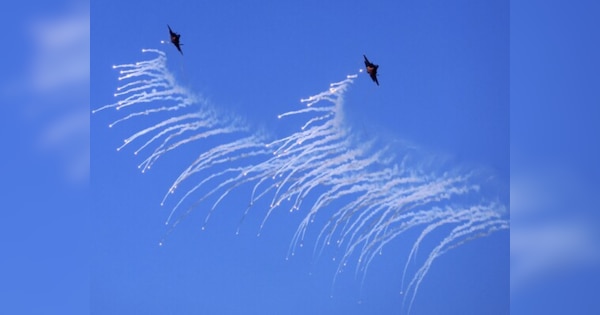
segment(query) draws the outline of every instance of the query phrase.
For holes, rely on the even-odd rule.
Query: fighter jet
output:
[[[364,56],[365,64],[367,72],[370,76],[373,81],[379,86],[379,83],[377,77],[377,72],[379,65],[374,64],[369,61],[366,56],[367,55],[362,55]]]
[[[173,43],[179,52],[183,55],[183,53],[180,47],[180,45],[184,45],[182,44],[180,44],[180,37],[181,35],[176,33],[172,31],[169,25],[167,25],[169,30],[171,42]]]

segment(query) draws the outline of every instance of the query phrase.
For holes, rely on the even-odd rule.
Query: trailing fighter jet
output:
[[[377,72],[379,65],[374,64],[369,61],[366,56],[367,55],[363,55],[365,60],[365,65],[368,73],[373,81],[379,86],[379,83],[377,77]]]
[[[183,55],[183,53],[180,47],[180,45],[184,45],[182,44],[180,44],[180,37],[181,35],[176,33],[172,31],[169,25],[167,25],[169,30],[171,42],[173,43],[179,52]]]

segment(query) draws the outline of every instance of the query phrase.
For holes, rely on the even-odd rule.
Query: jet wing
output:
[[[379,86],[379,83],[377,77],[375,73],[371,73],[373,74],[370,74],[372,80]]]
[[[366,67],[373,66],[373,64],[367,59],[366,55],[363,55],[364,59],[364,62]]]
[[[183,55],[183,53],[180,47],[180,45],[181,44],[177,43],[175,45],[178,51]]]

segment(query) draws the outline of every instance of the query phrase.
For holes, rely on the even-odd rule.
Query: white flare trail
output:
[[[349,75],[344,80],[334,83],[325,91],[301,100],[302,107],[280,114],[278,119],[300,121],[296,132],[269,141],[265,135],[250,132],[251,128],[218,112],[202,98],[179,86],[166,65],[166,54],[156,49],[144,49],[144,53],[154,54],[154,59],[115,66],[119,71],[119,81],[126,82],[115,93],[118,102],[95,109],[93,113],[110,109],[119,110],[121,116],[108,126],[112,127],[129,120],[153,117],[154,122],[126,138],[118,151],[135,142],[140,143],[134,154],[149,150],[139,167],[143,172],[151,168],[158,159],[170,151],[195,142],[199,154],[176,176],[161,202],[161,206],[179,192],[179,196],[169,214],[166,223],[171,229],[196,210],[201,203],[210,202],[204,225],[223,199],[238,193],[240,186],[247,186],[250,192],[240,214],[242,222],[251,209],[264,207],[265,215],[259,233],[273,212],[285,207],[286,211],[303,213],[303,217],[291,238],[288,256],[293,256],[303,246],[309,230],[315,229],[314,257],[320,257],[329,246],[335,249],[339,265],[333,281],[351,262],[355,262],[355,272],[365,275],[373,259],[381,253],[384,247],[412,230],[417,235],[406,255],[401,286],[405,287],[405,276],[410,277],[404,298],[409,313],[421,283],[435,260],[451,249],[495,231],[509,229],[505,206],[481,195],[481,180],[475,171],[465,172],[420,163],[412,154],[412,148],[382,144],[375,139],[360,142],[343,119],[345,95],[358,75]],[[435,243],[414,273],[410,276],[411,264],[417,260],[417,251],[424,250],[426,239]]]

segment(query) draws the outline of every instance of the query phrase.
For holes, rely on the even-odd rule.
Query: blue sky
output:
[[[490,102],[493,86],[504,96],[507,79],[502,79],[504,63],[496,62],[510,46],[511,261],[510,310],[513,314],[597,313],[598,242],[597,223],[597,149],[598,23],[599,4],[592,1],[511,1],[510,6],[510,45],[497,38],[506,37],[506,11],[486,3],[482,9],[461,2],[450,7],[427,3],[330,4],[246,6],[204,3],[167,5],[159,3],[94,3],[92,10],[92,58],[90,63],[90,1],[17,1],[1,12],[0,22],[8,35],[0,63],[1,122],[4,146],[0,182],[2,189],[0,287],[0,312],[13,314],[158,313],[221,313],[243,309],[240,313],[287,311],[344,313],[399,313],[398,282],[408,247],[401,238],[374,261],[362,288],[349,272],[338,278],[333,300],[328,298],[335,265],[327,255],[314,264],[307,253],[283,263],[290,237],[301,218],[283,213],[270,219],[260,239],[252,236],[263,215],[258,210],[248,217],[241,237],[231,235],[239,220],[235,197],[218,211],[205,232],[200,233],[201,210],[178,227],[159,252],[154,244],[165,234],[163,223],[168,209],[158,208],[154,196],[161,196],[172,179],[201,147],[178,151],[142,176],[133,167],[140,161],[127,150],[117,154],[113,149],[142,125],[126,124],[119,130],[105,127],[115,117],[108,112],[92,117],[92,170],[85,166],[90,151],[90,109],[112,101],[116,75],[110,65],[141,60],[140,48],[158,46],[168,52],[171,69],[185,85],[211,99],[216,105],[272,132],[275,138],[295,128],[273,117],[297,105],[299,98],[314,94],[362,66],[360,55],[364,53],[381,65],[381,88],[377,88],[363,75],[348,90],[345,113],[348,123],[365,134],[410,141],[431,156],[454,157],[449,165],[488,169],[498,176],[508,178],[502,148],[504,101]],[[412,313],[477,313],[506,304],[506,272],[498,272],[507,238],[500,232],[457,248],[436,260],[421,287]],[[158,45],[159,40],[166,39],[165,22],[183,34],[186,46],[204,59],[186,50],[186,59],[178,59],[174,49]],[[369,35],[378,38],[377,45],[367,45]],[[479,106],[478,98],[497,106]],[[486,113],[498,119],[479,119]],[[503,195],[501,186],[491,191]],[[93,74],[90,98],[90,66]]]
[[[89,130],[89,5],[78,3],[54,3],[35,1],[25,1],[12,4],[10,9],[0,12],[2,28],[10,31],[11,38],[2,55],[0,82],[2,141],[9,149],[3,150],[4,158],[1,168],[3,205],[0,217],[7,223],[0,233],[3,252],[0,264],[0,313],[36,314],[45,313],[79,314],[89,309],[89,243],[92,237],[89,233]]]
[[[182,85],[210,100],[218,109],[268,130],[275,138],[287,135],[294,127],[277,120],[276,115],[298,108],[300,99],[320,92],[363,67],[362,53],[380,65],[379,88],[362,72],[345,95],[345,119],[354,131],[382,139],[416,146],[423,156],[445,161],[435,171],[448,167],[479,170],[496,178],[489,193],[508,206],[509,140],[508,76],[509,48],[508,2],[482,3],[471,1],[444,4],[384,2],[367,6],[359,2],[325,3],[315,1],[292,4],[277,2],[246,3],[106,2],[92,4],[91,42],[92,109],[114,102],[118,73],[110,66],[150,59],[140,52],[142,48],[159,48],[167,53],[169,69]],[[407,255],[416,233],[407,243],[397,239],[371,265],[363,285],[350,273],[343,273],[331,287],[337,265],[326,252],[317,262],[307,251],[285,261],[288,246],[301,218],[284,212],[273,214],[259,238],[254,236],[264,215],[258,209],[249,215],[239,236],[234,233],[247,202],[240,194],[225,200],[211,219],[206,231],[199,230],[204,216],[199,209],[176,228],[163,248],[156,245],[165,232],[164,222],[170,209],[158,205],[173,180],[203,148],[198,142],[161,159],[149,172],[141,174],[135,166],[142,161],[128,149],[116,153],[124,138],[146,126],[141,119],[109,129],[106,125],[120,117],[113,111],[104,111],[91,116],[92,233],[91,314],[279,313],[398,314],[403,307],[400,282]],[[412,315],[443,312],[447,314],[508,313],[508,231],[501,231],[456,248],[435,261],[423,283],[412,308]],[[166,23],[182,35],[183,57],[170,45],[159,44],[168,38]]]
[[[528,314],[533,312],[550,314],[573,313],[594,314],[599,312],[600,308],[596,300],[599,280],[598,219],[598,156],[600,142],[598,138],[598,120],[600,113],[598,102],[599,71],[598,18],[600,4],[592,1],[557,2],[538,1],[516,2],[511,3],[511,246],[511,313]]]

